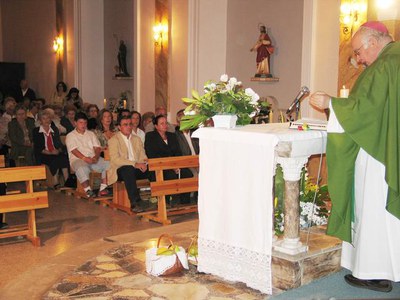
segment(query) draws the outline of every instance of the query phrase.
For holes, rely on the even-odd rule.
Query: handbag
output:
[[[184,269],[188,269],[188,262],[186,254],[185,249],[179,246],[173,244],[171,237],[167,234],[162,234],[158,239],[157,246],[146,250],[146,271],[150,274],[156,276],[162,276],[177,275],[181,273]],[[163,238],[168,239],[170,243],[167,247],[160,247],[160,243]]]

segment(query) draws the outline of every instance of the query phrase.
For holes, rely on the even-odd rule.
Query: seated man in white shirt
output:
[[[98,196],[108,196],[106,172],[109,166],[109,162],[105,161],[101,156],[100,158],[101,148],[100,143],[95,134],[91,131],[87,130],[87,125],[88,119],[85,113],[77,113],[75,116],[75,122],[76,126],[74,130],[69,133],[66,137],[66,144],[68,151],[69,159],[71,168],[75,171],[78,180],[81,184],[88,197],[95,197],[95,194],[89,184],[89,175],[91,170],[101,173],[101,177],[102,179],[99,191]]]
[[[147,173],[147,158],[142,141],[139,137],[132,133],[132,121],[130,116],[126,116],[120,115],[117,121],[119,132],[117,133],[109,139],[108,143],[110,158],[110,167],[108,171],[108,183],[112,184],[118,180],[124,181],[127,192],[131,205],[131,210],[136,213],[144,210],[147,207],[141,199],[137,188],[136,179],[142,175]]]

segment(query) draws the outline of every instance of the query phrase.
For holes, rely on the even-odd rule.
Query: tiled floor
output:
[[[86,262],[72,272],[64,276],[62,280],[56,283],[43,299],[49,300],[72,299],[79,297],[102,299],[168,299],[172,300],[195,299],[201,300],[212,299],[216,300],[231,299],[250,300],[265,299],[266,296],[240,283],[229,283],[211,275],[198,273],[196,266],[192,265],[179,276],[157,277],[149,275],[145,269],[145,251],[156,243],[156,238],[139,243],[129,243],[113,248]],[[174,235],[174,243],[187,248],[193,236],[197,234],[197,231],[183,233]]]
[[[143,222],[136,218],[119,211],[115,211],[109,208],[57,192],[49,192],[49,209],[37,210],[37,219],[38,233],[42,242],[42,247],[38,248],[33,247],[31,243],[17,238],[0,240],[1,257],[0,262],[0,299],[41,299],[41,293],[49,289],[57,279],[64,275],[68,271],[102,252],[117,245],[113,242],[107,241],[107,237],[122,235],[120,239],[124,240],[124,234],[129,234],[143,230],[152,228],[156,230],[162,226],[152,222]],[[11,225],[26,223],[26,213],[7,213],[7,222]],[[196,213],[184,216],[173,218],[174,223],[180,223],[185,228],[185,221],[198,219]],[[197,222],[188,228],[192,230],[197,230]],[[137,239],[144,240],[146,235],[138,234]],[[129,238],[124,242],[129,242]]]
[[[49,192],[50,208],[39,211],[37,215],[38,233],[42,241],[42,247],[36,248],[22,239],[0,240],[1,257],[0,262],[0,299],[68,299],[72,297],[102,300],[109,299],[134,299],[138,297],[156,299],[179,299],[177,292],[194,296],[185,299],[261,299],[267,297],[248,288],[243,284],[234,284],[221,281],[213,276],[196,274],[194,267],[182,277],[174,280],[150,277],[144,270],[144,250],[149,246],[144,244],[164,233],[176,236],[183,246],[190,241],[189,237],[196,233],[198,228],[197,214],[191,214],[173,218],[173,225],[164,226],[151,222],[145,222],[121,212],[58,192]],[[324,237],[315,239],[319,234],[310,237],[310,251],[316,255],[332,247],[337,247],[337,242]],[[7,221],[11,226],[26,221],[26,214],[22,213],[7,214]],[[119,258],[115,253],[127,253]],[[142,287],[138,288],[137,282],[143,283]],[[274,294],[281,292],[277,289]]]

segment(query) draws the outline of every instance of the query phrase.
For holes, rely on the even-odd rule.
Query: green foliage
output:
[[[159,247],[156,254],[159,255],[164,255],[168,256],[173,255],[179,252],[179,246],[175,245],[171,245],[167,247]]]
[[[220,81],[216,83],[209,81],[204,85],[204,94],[200,96],[198,92],[194,90],[192,92],[192,98],[183,98],[182,100],[187,106],[185,110],[185,117],[182,118],[181,123],[181,130],[191,129],[200,126],[205,126],[208,119],[218,114],[233,114],[238,116],[237,125],[245,125],[251,123],[251,115],[256,113],[257,109],[259,97],[251,88],[243,89],[241,82],[237,82],[236,78],[230,78],[226,75],[222,75]]]
[[[330,200],[327,184],[320,186],[312,182],[308,175],[306,168],[302,169],[300,183],[300,194],[299,198],[300,202],[300,225],[303,229],[309,226],[326,224],[329,215],[329,211],[326,207],[326,202]],[[274,214],[275,218],[274,223],[275,234],[279,235],[283,234],[284,230],[284,185],[283,172],[281,166],[277,166],[276,171],[274,186],[275,199],[274,202]],[[313,200],[316,192],[315,206],[312,207]]]

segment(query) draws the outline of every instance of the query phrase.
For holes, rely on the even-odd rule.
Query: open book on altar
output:
[[[327,123],[329,123],[325,120],[307,118],[303,118],[296,121],[292,121],[290,124],[289,128],[291,129],[304,130],[315,130],[326,131],[327,129]]]

